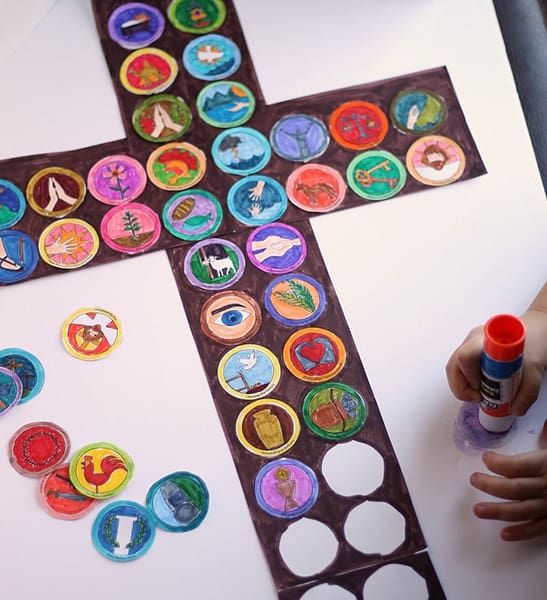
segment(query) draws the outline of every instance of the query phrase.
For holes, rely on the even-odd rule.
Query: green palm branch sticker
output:
[[[316,305],[312,295],[306,286],[294,279],[287,280],[289,290],[285,291],[275,291],[274,295],[279,301],[302,309],[312,314],[316,309]]]

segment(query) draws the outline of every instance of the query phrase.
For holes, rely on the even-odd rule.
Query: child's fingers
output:
[[[501,537],[506,541],[515,541],[532,539],[547,534],[547,518],[543,518],[503,528],[500,533]]]
[[[446,372],[447,378],[450,388],[453,393],[459,400],[479,402],[480,398],[479,387],[480,389],[480,350],[483,343],[478,339],[478,352],[476,339],[465,342],[451,357],[446,366]]]
[[[547,420],[546,420],[542,431],[539,437],[538,444],[539,448],[543,449],[547,449]]]
[[[525,362],[523,366],[522,379],[516,395],[512,403],[512,410],[513,414],[520,416],[524,415],[537,398],[542,383],[543,375],[543,369],[539,368],[535,365]]]
[[[534,451],[507,456],[491,451],[485,452],[483,456],[483,461],[490,471],[502,476],[511,478],[522,477],[541,477],[547,472],[547,452],[543,450]]]
[[[524,521],[547,518],[547,498],[541,499],[529,499],[521,501],[511,502],[484,502],[475,504],[473,508],[475,515],[482,519],[510,521]]]
[[[500,498],[512,500],[521,500],[533,498],[543,498],[547,490],[547,480],[539,477],[521,478],[508,479],[508,478],[489,475],[482,473],[473,473],[470,478],[470,483],[476,488],[486,493]]]

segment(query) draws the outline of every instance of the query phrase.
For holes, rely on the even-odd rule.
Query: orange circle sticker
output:
[[[372,103],[361,101],[352,101],[341,104],[331,115],[329,126],[332,136],[343,147],[355,150],[365,150],[376,146],[381,143],[387,134],[389,125],[387,117],[380,107]]]

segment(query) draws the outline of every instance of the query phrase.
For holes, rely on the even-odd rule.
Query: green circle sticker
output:
[[[168,8],[167,14],[170,21],[174,27],[182,31],[193,34],[202,34],[211,32],[217,30],[224,22],[226,15],[226,8],[223,0],[173,0]]]
[[[374,201],[386,199],[395,195],[404,187],[407,177],[405,167],[399,159],[389,152],[377,150],[370,150],[357,155],[348,165],[346,175],[349,186],[358,196]]]
[[[341,440],[352,436],[360,430],[364,424],[367,416],[367,407],[362,397],[354,388],[341,383],[327,382],[314,387],[305,397],[302,409],[304,420],[308,428],[319,437],[330,440]]]
[[[132,124],[137,134],[147,141],[158,143],[163,143],[173,141],[181,137],[189,129],[192,119],[191,111],[186,103],[182,98],[169,94],[160,94],[148,98],[138,105],[132,116]]]
[[[223,216],[222,208],[218,200],[209,192],[201,189],[191,189],[173,195],[165,204],[162,215],[163,222],[168,231],[177,238],[189,241],[196,241],[201,240],[213,234],[219,229]]]

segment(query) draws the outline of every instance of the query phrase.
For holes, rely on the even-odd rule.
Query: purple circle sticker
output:
[[[295,227],[281,223],[272,223],[259,227],[250,233],[246,246],[246,251],[251,262],[259,269],[267,273],[278,274],[289,273],[301,265],[307,256],[307,246],[304,237]]]
[[[205,290],[220,290],[230,287],[242,277],[245,267],[245,259],[242,251],[232,242],[217,238],[210,238],[193,245],[185,256],[183,268],[188,281],[193,285]]]
[[[8,368],[0,367],[0,417],[16,406],[21,400],[23,392],[23,386],[21,381],[17,374]]]
[[[298,517],[310,510],[317,500],[318,494],[318,482],[315,474],[308,466],[295,459],[283,458],[264,465],[258,473],[255,480],[255,494],[259,506],[270,515],[286,519]]]
[[[125,155],[112,155],[102,159],[93,165],[88,174],[87,182],[90,193],[100,202],[110,205],[118,205],[135,200],[145,190],[147,179],[145,169],[136,159]]]
[[[120,6],[112,12],[108,22],[108,30],[110,37],[122,47],[128,49],[139,49],[147,46],[160,38],[163,33],[165,26],[165,19],[160,10],[148,4],[138,2],[131,2]]]
[[[146,205],[138,203],[128,203],[111,209],[103,216],[100,229],[102,238],[110,248],[126,254],[135,254],[143,252],[152,247],[158,241],[161,231],[161,223],[157,214]]]

